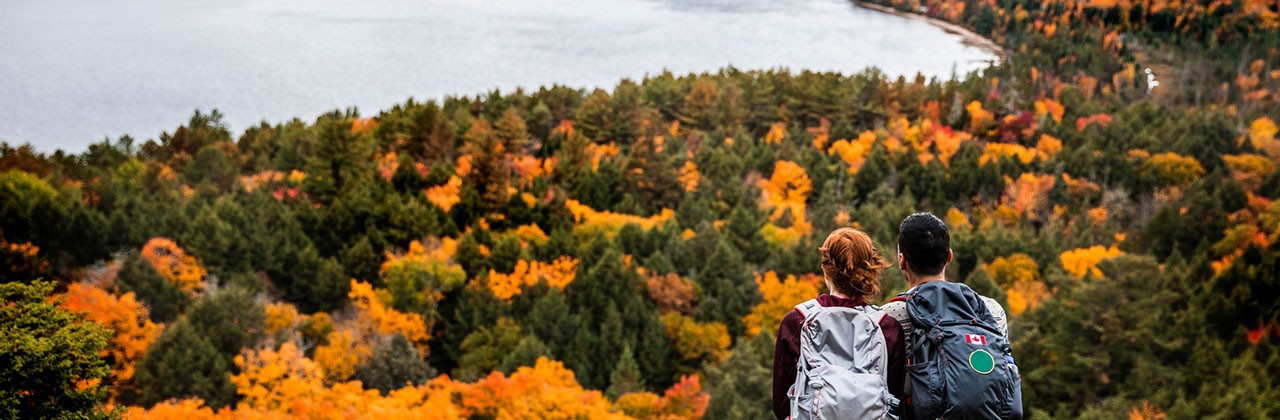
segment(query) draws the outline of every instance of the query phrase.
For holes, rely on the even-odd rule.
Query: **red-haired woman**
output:
[[[865,350],[860,347],[858,351],[871,351],[877,354],[852,355],[859,359],[882,361],[874,370],[883,369],[877,376],[871,376],[877,386],[887,386],[889,395],[901,399],[903,392],[905,350],[901,324],[867,302],[880,293],[881,271],[890,265],[876,250],[871,240],[864,232],[850,228],[842,228],[831,232],[820,249],[821,265],[828,294],[821,294],[814,300],[799,305],[784,317],[780,325],[776,343],[773,369],[772,408],[777,418],[783,419],[791,415],[793,394],[804,392],[805,384],[796,384],[802,340],[822,340],[816,335],[802,337],[802,326],[808,321],[815,322],[814,313],[821,312],[816,310],[836,307],[853,308],[875,319],[864,318],[867,322],[874,321],[883,337],[884,348],[879,347],[879,340]],[[849,351],[856,344],[809,342],[808,351]],[[855,418],[860,415],[849,413],[839,416]],[[839,337],[839,333],[821,337]]]

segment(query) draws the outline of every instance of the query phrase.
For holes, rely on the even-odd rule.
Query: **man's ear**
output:
[[[947,260],[945,265],[949,265],[953,260],[953,251],[950,249],[948,249],[948,255]]]
[[[904,271],[908,270],[908,264],[903,254],[899,253],[898,253],[897,257],[900,270],[904,270]]]

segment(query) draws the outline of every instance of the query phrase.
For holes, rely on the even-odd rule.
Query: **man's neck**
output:
[[[945,275],[941,273],[940,274],[929,276],[912,276],[908,280],[908,284],[909,288],[914,288],[922,284],[935,281],[945,281]]]

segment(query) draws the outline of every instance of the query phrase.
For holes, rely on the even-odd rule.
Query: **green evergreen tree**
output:
[[[644,391],[645,387],[636,361],[630,346],[624,346],[624,349],[610,376],[610,384],[605,394],[612,399],[617,399],[617,397],[630,392],[635,392]]]
[[[526,335],[517,345],[502,361],[497,370],[509,375],[521,366],[534,366],[539,358],[544,357],[554,359],[552,351],[544,342],[533,335]]]
[[[361,235],[339,252],[338,260],[341,266],[345,267],[350,277],[365,281],[369,281],[377,286],[381,286],[378,270],[384,258],[375,248],[367,235]]]
[[[192,185],[206,183],[221,191],[228,191],[238,180],[239,170],[228,158],[226,154],[216,145],[208,145],[201,148],[195,155],[194,159],[183,170],[183,177],[186,182]]]
[[[502,317],[491,327],[483,326],[465,338],[459,347],[464,353],[458,361],[458,366],[453,372],[453,376],[464,381],[473,381],[498,368],[506,357],[519,345],[524,336],[520,325],[510,318]]]
[[[264,308],[255,295],[241,289],[229,288],[209,292],[190,307],[184,321],[203,339],[208,341],[218,353],[224,357],[225,365],[230,367],[235,356],[241,353],[243,348],[257,341],[262,337],[265,317]]]
[[[348,183],[370,178],[373,167],[374,144],[369,136],[352,134],[350,118],[332,113],[318,119],[313,128],[316,134],[315,155],[307,161],[308,165],[306,182],[307,190],[322,202],[330,202],[333,198],[346,190]]]
[[[735,348],[731,356],[720,365],[707,367],[708,387],[712,399],[703,418],[773,418],[771,408],[773,338],[772,334],[766,333],[739,343]]]
[[[761,298],[751,273],[746,266],[740,253],[723,238],[716,245],[713,252],[707,257],[696,279],[703,292],[703,296],[694,316],[701,321],[714,321],[724,323],[729,329],[731,336],[738,337],[743,331],[741,320]]]
[[[29,285],[22,282],[0,283],[0,294],[5,302],[0,308],[0,413],[1,418],[110,418],[101,408],[107,397],[105,385],[111,370],[99,354],[105,348],[111,333],[99,324],[86,321],[58,307],[57,300],[49,301],[55,285],[51,282],[33,281]]]
[[[199,329],[183,319],[166,328],[138,363],[135,378],[140,394],[138,403],[148,407],[165,400],[173,398],[196,397],[202,399],[209,407],[220,408],[234,402],[234,387],[230,381],[231,369],[226,359],[209,339],[201,335]]]

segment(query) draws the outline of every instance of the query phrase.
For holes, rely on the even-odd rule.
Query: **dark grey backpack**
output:
[[[909,345],[907,373],[910,389],[910,409],[914,419],[1022,419],[1021,377],[1011,355],[1012,349],[980,296],[964,284],[936,281],[923,284],[893,300],[904,300],[914,328],[908,340]]]

